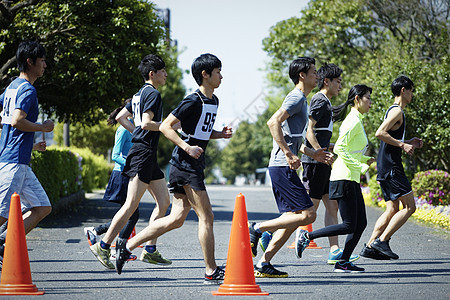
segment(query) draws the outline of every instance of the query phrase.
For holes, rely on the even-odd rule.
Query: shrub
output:
[[[75,193],[79,191],[81,187],[81,171],[76,156],[67,149],[49,149],[44,152],[33,151],[30,166],[46,192],[52,204],[57,203],[61,197],[64,197]]]
[[[420,172],[416,173],[411,183],[414,194],[418,197],[422,196],[426,199],[428,199],[428,203],[435,206],[440,205],[450,205],[450,196],[449,192],[450,188],[450,181],[448,172],[440,170],[427,170],[429,171]]]
[[[109,179],[109,175],[112,169],[111,165],[108,164],[103,155],[95,155],[93,152],[86,148],[83,149],[79,148],[70,148],[73,152],[81,158],[81,174],[83,179],[82,182],[82,187],[86,192],[90,192],[94,189],[104,189]]]
[[[376,205],[378,205],[379,202],[384,201],[384,198],[382,193],[381,188],[378,181],[376,180],[377,174],[374,174],[371,178],[368,185],[370,190],[370,194],[372,198],[372,203]]]

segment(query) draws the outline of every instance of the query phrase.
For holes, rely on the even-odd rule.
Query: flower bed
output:
[[[416,205],[416,210],[412,217],[417,220],[425,223],[438,226],[443,229],[450,230],[450,205],[432,205],[430,200],[429,200],[423,195],[419,197],[414,197]],[[378,197],[377,197],[375,202],[372,198],[369,187],[362,187],[365,204],[369,206],[376,206],[385,208],[386,206],[385,201]],[[400,209],[402,208],[400,202]]]

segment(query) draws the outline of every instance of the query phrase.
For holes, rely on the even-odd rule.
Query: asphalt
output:
[[[197,218],[192,210],[183,226],[160,237],[158,241],[158,250],[174,263],[169,266],[156,266],[137,261],[127,263],[121,275],[103,268],[90,251],[82,227],[92,226],[109,221],[118,207],[102,200],[103,191],[86,194],[86,199],[79,204],[75,210],[58,217],[49,217],[26,237],[33,284],[46,293],[41,298],[52,299],[211,299],[219,297],[238,300],[244,296],[213,296],[211,291],[217,291],[219,286],[203,285],[204,264],[197,236]],[[334,273],[333,266],[326,264],[329,247],[327,238],[314,240],[323,249],[307,249],[301,259],[297,259],[292,249],[283,246],[272,262],[275,267],[289,273],[289,278],[256,278],[256,284],[264,291],[268,292],[270,296],[257,296],[262,299],[450,299],[450,233],[422,225],[410,220],[394,235],[390,243],[392,249],[401,257],[397,260],[379,261],[362,258],[356,262],[358,266],[364,267],[367,272],[358,274]],[[216,260],[219,265],[226,263],[235,198],[240,192],[245,196],[248,220],[259,221],[277,217],[278,213],[270,187],[207,186],[215,215]],[[135,230],[143,229],[154,206],[151,196],[147,192],[140,204],[141,215]],[[359,253],[370,234],[377,218],[383,212],[379,209],[367,207],[368,226],[355,252]],[[321,205],[313,229],[323,227],[323,205]],[[8,296],[14,299],[28,299],[32,296]],[[340,245],[344,244],[345,237],[340,236]],[[295,239],[293,235],[286,246]],[[141,249],[134,252],[139,256]]]

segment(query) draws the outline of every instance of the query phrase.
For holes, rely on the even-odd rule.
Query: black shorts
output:
[[[412,190],[410,183],[405,174],[404,171],[397,168],[393,168],[389,173],[384,180],[379,180],[380,185],[385,201],[393,200],[397,200],[397,199],[410,193]]]
[[[164,178],[164,174],[160,168],[157,162],[156,151],[153,151],[147,147],[137,144],[133,144],[127,156],[126,164],[122,174],[127,177],[132,178],[138,175],[138,178],[145,183],[149,185],[150,181],[162,179]]]
[[[330,183],[329,196],[330,200],[345,200],[350,198],[353,199],[357,199],[364,202],[361,188],[360,184],[354,181],[348,180],[339,180],[335,181],[331,181]]]
[[[109,181],[104,194],[103,200],[109,201],[121,204],[123,205],[126,201],[129,179],[129,177],[123,176],[121,171],[113,170],[110,177]]]
[[[204,183],[204,172],[190,172],[182,170],[172,165],[171,164],[169,174],[169,181],[168,188],[171,193],[175,193],[186,194],[184,190],[183,186],[190,185],[194,190],[198,190],[205,191],[206,187]]]
[[[303,175],[302,179],[306,189],[309,190],[309,194],[311,198],[318,199],[322,199],[323,195],[329,194],[329,186],[331,170],[331,166],[324,164],[306,163],[302,163],[303,167]]]
[[[307,192],[296,172],[288,167],[283,167],[269,167],[269,172],[272,183],[272,188],[277,205],[280,213],[289,212],[294,212],[307,209],[313,206],[313,204]]]

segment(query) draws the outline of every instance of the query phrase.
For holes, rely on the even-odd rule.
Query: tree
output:
[[[450,142],[446,130],[450,127],[449,114],[449,83],[448,47],[449,33],[448,22],[450,9],[448,0],[402,0],[398,1],[378,0],[355,0],[351,1],[335,0],[331,6],[329,1],[321,0],[312,0],[299,16],[280,22],[271,28],[269,36],[263,41],[264,49],[271,58],[268,68],[270,72],[267,78],[273,87],[285,91],[289,90],[287,67],[291,60],[298,56],[308,55],[315,57],[317,66],[325,62],[337,63],[344,71],[344,94],[353,84],[364,83],[374,88],[372,107],[364,122],[374,152],[376,153],[379,141],[373,136],[382,119],[385,111],[392,102],[390,87],[392,80],[400,74],[407,74],[416,84],[415,101],[408,107],[406,126],[408,135],[423,136],[426,144],[423,149],[417,150],[413,158],[412,166],[418,166],[422,169],[437,168],[448,168],[450,164]],[[430,106],[430,97],[434,100]]]
[[[55,1],[19,1],[10,7],[10,11],[20,6],[12,17],[5,18],[0,36],[0,59],[2,66],[2,84],[5,85],[5,78],[18,73],[12,68],[10,62],[20,41],[24,39],[33,38],[41,40],[47,51],[47,68],[45,76],[36,83],[40,103],[44,112],[62,121],[80,122],[84,124],[92,124],[103,118],[104,114],[109,112],[133,94],[142,85],[142,79],[136,68],[143,56],[149,53],[158,53],[166,59],[170,58],[165,43],[165,31],[163,23],[157,17],[153,4],[136,0],[90,0],[80,1],[59,0]],[[24,6],[24,3],[37,3],[36,5]],[[0,7],[7,8],[5,1]]]

